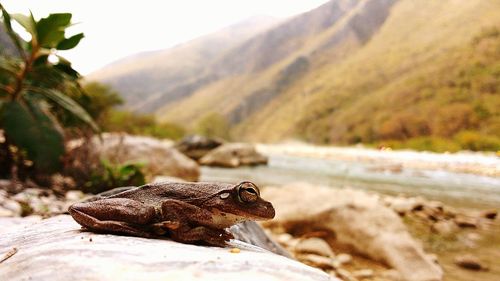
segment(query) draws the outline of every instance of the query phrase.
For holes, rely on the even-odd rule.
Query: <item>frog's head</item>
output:
[[[217,196],[213,197],[208,207],[213,214],[214,222],[219,221],[219,224],[224,225],[232,225],[239,222],[247,220],[266,220],[274,218],[275,214],[274,208],[270,202],[263,200],[260,196],[259,188],[251,182],[245,181],[233,186],[228,187],[217,193]]]

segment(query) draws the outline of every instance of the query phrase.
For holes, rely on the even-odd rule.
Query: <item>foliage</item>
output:
[[[127,186],[139,186],[145,184],[145,177],[143,172],[141,171],[142,165],[137,163],[131,164],[131,163],[120,165],[114,165],[107,161],[101,160],[102,168],[92,172],[88,181],[84,184],[83,191],[93,193],[95,194],[109,190],[113,188]]]
[[[231,140],[230,133],[230,127],[225,117],[217,113],[213,112],[207,114],[201,118],[198,122],[196,126],[196,132],[201,135],[211,138],[218,137],[227,140]]]
[[[176,140],[182,138],[185,134],[185,129],[175,123],[159,123],[153,115],[139,114],[123,110],[110,110],[105,118],[101,118],[99,122],[104,131],[117,132],[124,132],[132,134],[153,136],[159,138],[167,138]]]
[[[310,105],[310,109],[301,120],[297,131],[302,132],[299,136],[309,141],[347,144],[360,142],[387,145],[393,148],[411,148],[419,150],[445,151],[470,150],[498,150],[498,136],[500,136],[500,51],[500,33],[498,27],[489,27],[483,29],[464,46],[454,48],[425,63],[425,67],[413,65],[405,75],[395,72],[390,76],[378,81],[368,73],[357,81],[342,81],[346,86],[338,86],[335,94],[323,95]]]
[[[6,140],[10,144],[19,147],[21,151],[26,152],[28,158],[33,161],[35,170],[39,172],[53,172],[60,168],[60,158],[64,152],[64,141],[63,132],[57,117],[55,108],[80,119],[95,130],[99,129],[90,115],[66,93],[77,93],[81,91],[78,80],[80,76],[71,66],[70,62],[58,55],[57,51],[68,50],[76,47],[83,37],[82,33],[66,38],[65,30],[71,25],[71,14],[67,13],[52,14],[37,21],[31,13],[29,16],[18,14],[11,15],[0,5],[4,26],[18,53],[17,57],[0,55],[0,127],[3,128]],[[12,28],[12,20],[20,24],[31,36],[31,40],[26,43]]]

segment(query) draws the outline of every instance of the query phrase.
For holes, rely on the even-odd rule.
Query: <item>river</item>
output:
[[[201,181],[210,181],[237,182],[243,180],[250,180],[262,186],[272,185],[277,186],[289,183],[306,182],[313,184],[329,186],[333,188],[353,188],[393,195],[420,196],[430,199],[438,200],[456,207],[479,208],[500,207],[500,177],[457,172],[444,169],[435,169],[409,168],[398,164],[382,165],[376,161],[374,162],[358,161],[291,155],[284,153],[269,153],[265,151],[270,160],[267,166],[245,167],[233,169],[209,167],[202,167]]]

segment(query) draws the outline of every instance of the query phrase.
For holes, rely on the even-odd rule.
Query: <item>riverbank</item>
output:
[[[314,158],[346,161],[368,163],[376,163],[380,164],[381,170],[385,168],[389,170],[396,171],[407,168],[419,170],[440,170],[458,173],[464,173],[492,177],[500,177],[500,157],[494,153],[471,152],[443,153],[421,152],[406,150],[374,149],[362,147],[344,147],[318,146],[295,142],[279,144],[258,144],[256,149],[260,152],[267,155],[284,155]]]

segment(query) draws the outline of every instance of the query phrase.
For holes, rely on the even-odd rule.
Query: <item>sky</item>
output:
[[[73,62],[73,66],[76,70],[85,75],[121,58],[140,52],[163,49],[174,46],[178,44],[215,31],[253,16],[264,15],[279,18],[286,18],[315,8],[328,0],[184,0],[173,1],[169,0],[143,0],[139,1],[123,0],[2,0],[2,3],[9,13],[22,13],[27,14],[31,10],[37,19],[46,16],[50,13],[69,12],[73,14],[73,22],[78,23],[68,30],[68,36],[84,31],[85,37],[74,50],[58,53]]]

